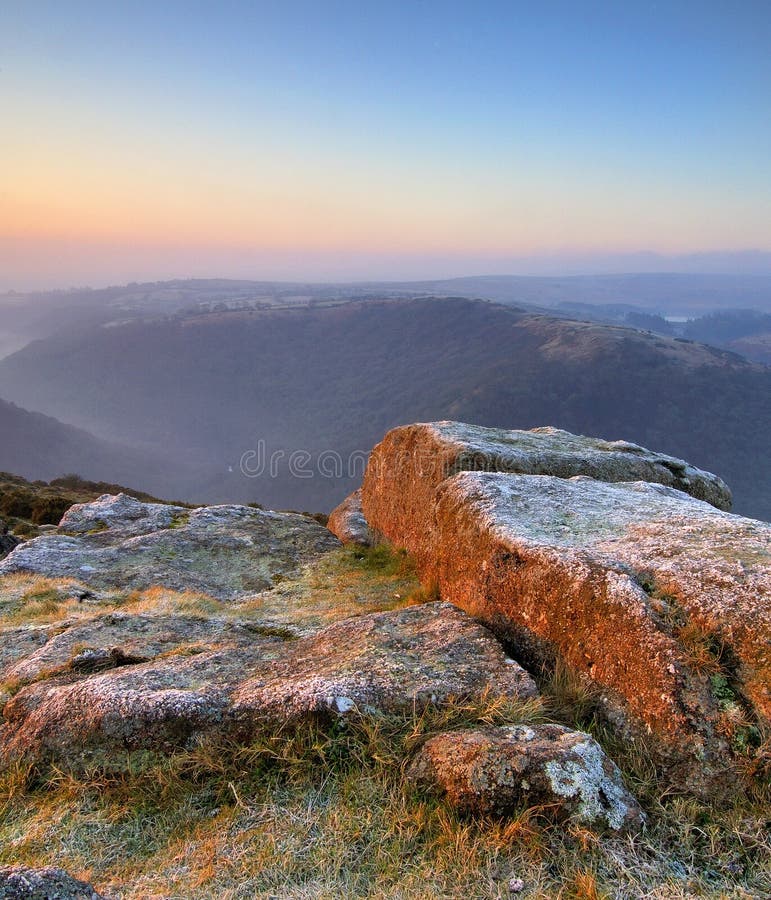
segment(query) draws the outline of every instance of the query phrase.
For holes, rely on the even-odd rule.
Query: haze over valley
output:
[[[717,279],[703,295],[704,276],[615,276],[602,278],[491,278],[420,284],[329,285],[215,281],[172,282],[2,298],[6,334],[25,346],[0,360],[3,399],[83,430],[79,433],[3,405],[9,436],[0,450],[0,468],[44,480],[71,472],[91,479],[130,484],[151,493],[198,502],[243,501],[275,507],[328,511],[356,486],[368,452],[389,428],[406,422],[454,419],[504,427],[529,428],[548,424],[587,435],[632,440],[714,471],[733,486],[737,512],[771,518],[771,471],[767,449],[771,426],[771,369],[751,357],[681,337],[737,320],[758,347],[768,336],[771,277]],[[661,315],[673,309],[696,317],[672,323]],[[629,318],[668,333],[629,327]],[[752,313],[736,313],[750,302],[759,307]],[[433,296],[434,288],[456,296]]]

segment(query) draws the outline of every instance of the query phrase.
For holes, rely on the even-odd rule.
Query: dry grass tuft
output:
[[[50,579],[35,575],[16,574],[3,577],[0,581],[0,625],[45,624],[65,618],[78,603],[76,592],[77,586],[75,582],[65,579]]]
[[[75,776],[65,772],[7,772],[0,787],[0,863],[59,864],[122,900],[157,897],[192,898],[457,898],[508,898],[511,879],[522,878],[526,898],[683,898],[698,896],[745,898],[767,896],[771,880],[771,845],[767,828],[767,807],[745,803],[723,810],[682,798],[660,798],[647,802],[650,823],[646,833],[624,836],[596,833],[577,823],[555,825],[544,808],[528,808],[508,820],[464,819],[440,800],[416,793],[404,779],[404,764],[417,745],[434,731],[486,722],[537,721],[545,712],[537,703],[508,704],[489,697],[477,703],[458,701],[449,710],[431,709],[402,716],[353,718],[324,729],[320,724],[264,735],[248,747],[206,744],[165,759],[146,759],[130,771]]]

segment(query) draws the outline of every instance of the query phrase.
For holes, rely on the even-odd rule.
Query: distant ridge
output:
[[[85,430],[68,425],[52,417],[27,410],[0,398],[0,472],[10,472],[28,479],[49,481],[73,473],[81,474],[89,478],[107,482],[115,486],[115,482],[134,484],[138,488],[164,488],[169,468],[160,457],[115,443],[102,440]]]
[[[151,467],[143,478],[108,476],[160,495],[210,502],[255,501],[274,508],[329,510],[357,485],[366,453],[390,428],[406,422],[451,419],[507,428],[531,428],[548,423],[568,431],[612,440],[623,437],[715,472],[733,486],[737,513],[771,518],[771,369],[749,363],[734,353],[622,327],[576,321],[467,299],[371,299],[356,302],[282,309],[215,309],[64,333],[36,343],[0,362],[0,383],[14,401],[55,415],[121,445],[142,446],[167,463],[168,483]],[[259,451],[278,454],[276,469],[245,478],[238,469],[244,454]],[[307,453],[300,475],[290,470],[291,452]],[[317,461],[330,452],[335,455],[322,474]],[[104,477],[82,470],[83,477]]]

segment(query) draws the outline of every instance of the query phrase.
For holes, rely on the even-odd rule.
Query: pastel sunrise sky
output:
[[[193,276],[319,279],[432,277],[593,265],[599,270],[643,252],[668,255],[771,249],[771,0],[504,2],[227,2],[104,2],[0,0],[0,287],[35,287]]]

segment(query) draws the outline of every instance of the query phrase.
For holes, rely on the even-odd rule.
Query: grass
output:
[[[410,576],[415,574],[414,563],[406,551],[402,549],[396,549],[387,543],[380,543],[371,547],[349,545],[343,550],[348,557],[359,563],[364,570],[386,576]]]
[[[33,575],[15,574],[3,577],[0,588],[0,627],[28,624],[46,624],[65,618],[73,608],[78,606],[78,601],[74,591],[75,583],[66,579],[51,579]]]
[[[538,721],[545,715],[542,705],[486,702],[398,717],[351,720],[346,727],[325,731],[314,725],[290,734],[268,734],[248,747],[205,745],[126,773],[77,777],[55,771],[42,778],[19,772],[7,774],[0,790],[0,864],[61,865],[123,900],[158,898],[501,898],[509,896],[508,882],[519,877],[525,884],[520,896],[532,898],[684,898],[697,896],[743,898],[766,896],[771,888],[771,845],[766,827],[768,808],[743,804],[721,810],[683,798],[662,798],[648,803],[650,827],[640,835],[599,835],[575,822],[556,826],[543,808],[530,808],[505,821],[463,819],[438,799],[417,793],[403,778],[404,762],[419,743],[438,730],[484,722]]]
[[[769,836],[769,792],[760,791],[723,808],[668,794],[661,786],[644,743],[621,742],[603,723],[597,689],[560,664],[540,679],[541,699],[515,702],[491,696],[398,716],[349,718],[343,726],[308,725],[290,732],[266,732],[248,746],[206,744],[168,757],[135,753],[105,770],[76,775],[65,771],[10,768],[0,778],[0,864],[59,865],[119,900],[202,898],[370,898],[412,900],[431,898],[507,898],[512,878],[524,881],[520,897],[595,900],[602,898],[755,898],[771,895],[771,840]],[[403,775],[413,753],[432,734],[468,726],[559,721],[592,732],[616,762],[648,813],[648,829],[637,835],[600,834],[574,821],[557,825],[544,807],[523,808],[507,820],[463,819],[441,799],[418,792]],[[344,617],[438,598],[436,587],[420,588],[407,555],[379,547],[336,550],[270,592],[240,603],[223,603],[205,595],[156,588],[81,604],[66,598],[72,585],[28,576],[11,576],[0,583],[0,626],[92,617],[112,608],[151,615],[233,616],[289,639],[303,629],[314,629]],[[200,645],[182,645],[171,653],[198,653]],[[728,705],[728,683],[714,688]]]
[[[406,553],[382,545],[374,548],[344,547],[333,551],[305,569],[299,577],[284,580],[273,589],[238,604],[228,604],[234,616],[252,618],[305,632],[318,629],[345,618],[394,609],[412,602],[411,598],[421,589],[411,560]]]

